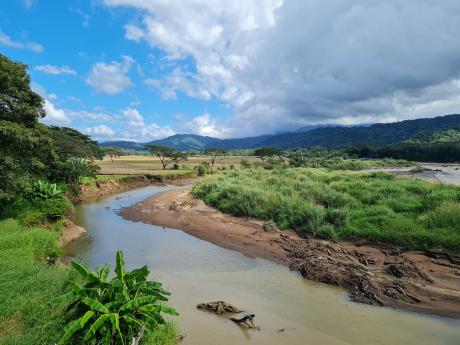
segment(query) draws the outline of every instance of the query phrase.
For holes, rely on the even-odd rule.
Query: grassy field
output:
[[[301,168],[268,171],[261,169],[254,169],[235,171],[224,171],[206,178],[195,186],[193,192],[208,204],[226,212],[241,216],[253,217],[274,222],[281,228],[295,227],[303,236],[309,234],[334,240],[343,239],[355,241],[365,239],[376,242],[385,242],[409,248],[425,249],[438,247],[460,252],[460,188],[456,187],[400,178],[384,173],[335,172],[323,169]]]
[[[56,244],[60,233],[54,230],[39,228],[30,228],[22,226],[15,220],[9,219],[0,222],[0,344],[5,345],[23,345],[56,344],[61,336],[65,322],[63,308],[50,307],[47,303],[67,290],[74,278],[67,268],[47,264],[47,258],[56,258],[62,253]],[[176,343],[177,332],[173,324],[166,327],[161,328],[154,334],[148,335],[141,344],[147,345],[172,345]]]
[[[108,157],[104,157],[104,159],[96,162],[101,168],[101,175],[137,175],[154,174],[172,172],[177,172],[177,170],[163,170],[159,159],[155,157],[141,156],[124,156],[115,158],[113,161]],[[215,168],[232,165],[238,167],[242,158],[246,159],[250,162],[260,162],[260,159],[253,157],[247,157],[236,156],[232,157],[228,157],[218,158],[215,164]],[[189,159],[180,165],[181,170],[186,170],[191,169],[203,162],[210,162],[210,157],[206,156],[195,156],[187,158]]]

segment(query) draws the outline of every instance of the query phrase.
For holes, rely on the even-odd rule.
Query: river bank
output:
[[[202,201],[194,199],[189,188],[165,192],[126,208],[120,209],[120,214],[127,219],[172,228],[180,229],[192,235],[228,249],[238,251],[249,256],[259,257],[287,265],[301,273],[305,278],[343,287],[349,289],[352,299],[359,302],[392,307],[460,318],[460,263],[458,257],[449,257],[440,253],[413,251],[405,251],[389,246],[379,246],[362,243],[357,245],[345,242],[336,244],[329,241],[299,238],[293,231],[278,232],[269,224],[260,221],[230,216],[207,206]]]

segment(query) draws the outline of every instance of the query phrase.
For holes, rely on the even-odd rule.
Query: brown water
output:
[[[154,277],[162,281],[172,293],[170,304],[177,308],[181,315],[177,321],[181,334],[186,335],[183,344],[206,345],[273,344],[314,345],[351,344],[355,345],[388,344],[394,345],[403,344],[431,345],[438,344],[460,345],[460,320],[435,317],[383,308],[363,305],[350,302],[344,290],[319,283],[308,281],[283,266],[265,260],[246,257],[239,253],[221,248],[177,230],[124,220],[116,213],[119,208],[128,206],[166,189],[166,187],[147,187],[77,206],[75,222],[90,231],[88,235],[67,247],[68,254],[75,254],[93,267],[109,262],[113,262],[115,251],[121,249],[125,251],[125,260],[129,269],[147,264],[151,267]],[[243,330],[225,317],[195,309],[198,302],[225,300],[256,315],[255,321],[261,330]]]

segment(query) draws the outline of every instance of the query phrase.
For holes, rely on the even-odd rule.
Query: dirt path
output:
[[[390,247],[365,244],[359,245],[343,242],[338,244],[316,239],[302,239],[293,231],[278,232],[262,221],[234,217],[207,206],[200,200],[194,199],[189,187],[160,194],[120,211],[121,215],[128,219],[182,230],[192,235],[225,248],[237,251],[249,256],[259,257],[285,264],[298,271],[306,278],[339,286],[349,289],[353,300],[369,304],[395,307],[424,312],[455,317],[460,317],[460,257],[448,256],[441,253],[406,251]]]

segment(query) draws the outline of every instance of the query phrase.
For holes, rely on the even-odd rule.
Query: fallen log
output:
[[[233,322],[237,323],[241,326],[243,326],[249,328],[256,328],[256,327],[253,320],[255,316],[254,314],[247,314],[241,318],[231,317],[230,320],[235,321]]]
[[[198,310],[199,309],[204,309],[216,312],[218,314],[223,314],[224,312],[237,313],[238,313],[242,311],[238,308],[224,301],[214,301],[216,302],[201,303],[197,305]]]

